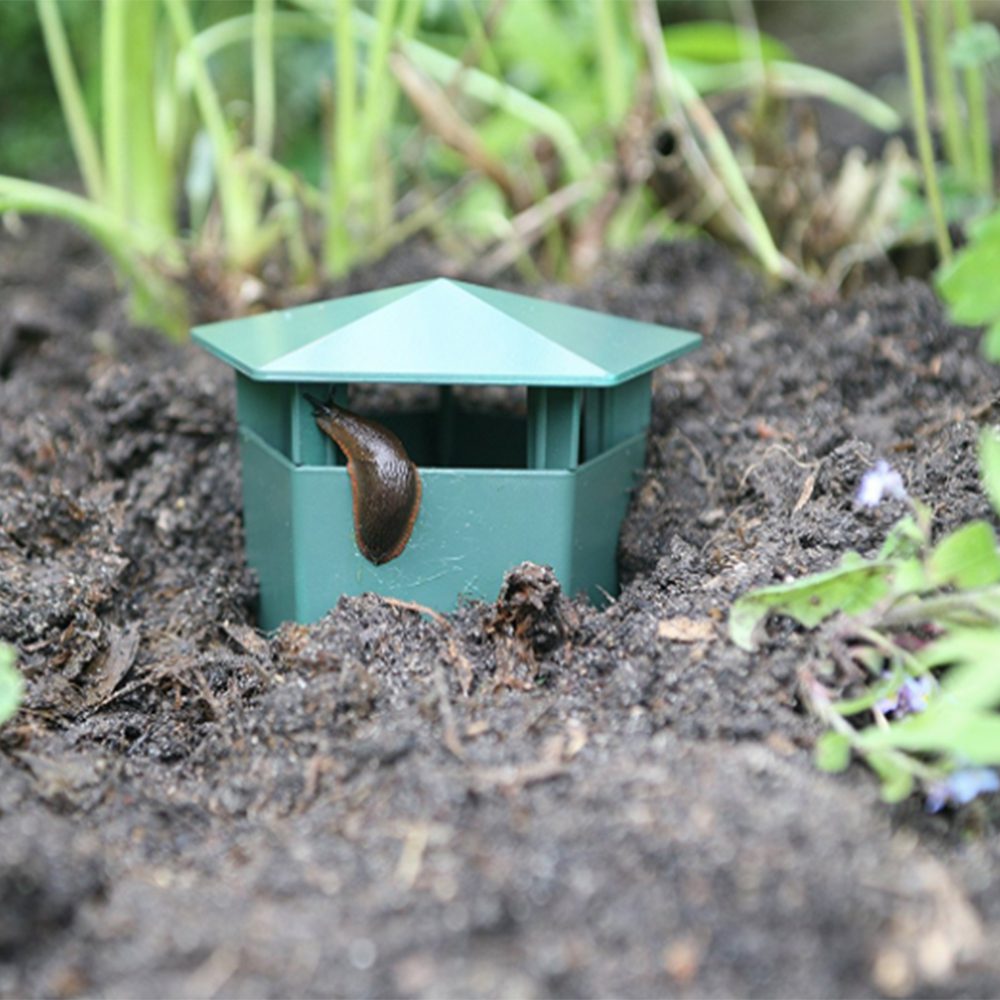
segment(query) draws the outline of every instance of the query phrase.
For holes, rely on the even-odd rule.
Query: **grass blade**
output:
[[[343,275],[348,270],[350,254],[350,234],[346,218],[351,193],[355,155],[357,103],[356,55],[354,34],[352,26],[352,0],[334,0],[333,41],[336,70],[336,88],[329,174],[329,196],[324,257],[327,270],[333,276]]]
[[[212,145],[225,234],[225,250],[228,261],[239,268],[252,264],[248,251],[256,224],[256,215],[248,186],[235,161],[234,147],[220,102],[204,59],[193,43],[195,37],[189,9],[185,0],[164,0],[180,50],[180,57],[188,59],[192,75],[195,98],[204,124]]]
[[[977,189],[982,193],[988,195],[992,193],[993,173],[989,113],[981,68],[977,66],[970,66],[963,74],[967,102],[969,138],[971,147],[972,171]],[[968,0],[954,0],[953,11],[957,30],[968,30],[973,23]]]
[[[99,202],[104,196],[104,173],[95,133],[87,115],[79,81],[70,53],[63,23],[56,0],[36,0],[38,12],[48,57],[76,159],[88,194]]]
[[[106,174],[105,203],[123,219],[128,217],[128,185],[131,178],[129,167],[129,143],[126,130],[127,114],[126,103],[131,82],[127,79],[126,62],[126,0],[104,0],[102,8],[101,41],[102,98],[101,117]]]
[[[958,104],[956,83],[948,58],[948,5],[941,3],[930,3],[927,7],[928,45],[935,92],[945,148],[948,158],[963,181],[968,182],[970,178],[970,157]]]
[[[594,25],[598,62],[605,112],[609,123],[615,125],[622,121],[628,109],[629,99],[629,88],[621,52],[617,8],[614,0],[595,0]]]
[[[256,0],[253,15],[253,81],[254,149],[261,156],[268,157],[272,155],[274,143],[275,108],[274,47],[274,0]]]
[[[932,218],[938,252],[944,264],[951,259],[952,247],[946,223],[930,133],[925,87],[919,36],[911,0],[898,0],[901,19],[915,133],[925,181],[926,194]]]

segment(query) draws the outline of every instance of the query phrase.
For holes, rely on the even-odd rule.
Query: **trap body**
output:
[[[507,569],[525,560],[550,565],[570,594],[585,591],[594,599],[617,592],[616,543],[636,473],[643,468],[653,369],[699,345],[698,335],[448,279],[435,279],[195,328],[194,340],[235,369],[247,558],[260,580],[258,621],[269,629],[287,619],[310,623],[324,614],[341,595],[374,592],[450,611],[463,598],[494,599]],[[342,452],[318,428],[305,393],[328,397],[381,423],[397,435],[420,471],[422,502],[411,538],[400,556],[378,567],[365,559],[356,545],[351,484]]]

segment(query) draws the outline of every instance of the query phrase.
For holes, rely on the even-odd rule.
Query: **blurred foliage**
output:
[[[73,168],[72,152],[62,122],[62,115],[48,66],[45,48],[34,3],[23,1],[3,3],[0,36],[0,172],[37,177],[58,177],[67,175]],[[75,32],[83,34],[95,23],[89,5],[77,4],[70,13]]]
[[[860,261],[882,253],[898,236],[896,221],[910,166],[898,146],[879,158],[847,157],[839,173],[826,162],[812,118],[791,111],[796,95],[832,101],[886,132],[899,120],[887,105],[845,80],[796,61],[788,46],[756,29],[751,4],[622,3],[617,0],[200,0],[170,0],[142,5],[38,0],[37,10],[69,40],[59,91],[89,203],[23,181],[40,175],[38,163],[12,145],[0,175],[0,209],[51,213],[83,227],[104,245],[131,284],[139,317],[180,332],[191,283],[215,285],[196,297],[228,314],[269,304],[268,289],[281,285],[308,288],[324,275],[338,275],[423,230],[432,234],[455,264],[485,281],[513,266],[529,278],[584,279],[609,248],[628,247],[672,232],[702,230],[750,251],[770,274],[791,281],[839,280]],[[43,66],[35,4],[11,5],[33,61],[28,80]],[[5,126],[24,135],[63,135],[63,126],[30,124],[15,110]],[[64,175],[66,142],[59,138],[60,157],[46,157],[43,176]],[[33,91],[50,108],[55,94],[47,76]],[[741,23],[706,20],[736,13]]]
[[[969,230],[969,243],[951,261],[940,268],[936,276],[938,290],[949,306],[951,318],[956,322],[972,326],[983,326],[987,328],[982,343],[983,354],[991,361],[1000,363],[1000,283],[997,279],[1000,274],[1000,210],[973,223]]]

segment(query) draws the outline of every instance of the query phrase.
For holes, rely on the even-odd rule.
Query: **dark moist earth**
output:
[[[239,470],[230,372],[192,346],[177,347],[128,325],[103,264],[77,238],[35,225],[0,245],[0,635],[18,646],[27,704],[0,736],[0,995],[186,996],[979,996],[1000,994],[1000,872],[996,801],[929,818],[917,800],[887,808],[869,772],[818,774],[810,756],[818,728],[801,707],[795,673],[810,658],[810,639],[778,621],[755,656],[726,640],[726,609],[748,588],[832,565],[846,547],[873,553],[900,508],[859,514],[851,500],[863,470],[886,455],[946,528],[988,512],[976,485],[975,440],[981,423],[996,419],[997,373],[978,358],[975,337],[948,325],[926,285],[890,281],[843,302],[766,291],[723,252],[701,244],[658,246],[609,272],[587,291],[548,293],[595,308],[701,331],[704,349],[658,375],[648,456],[622,536],[623,593],[604,611],[562,597],[545,571],[526,568],[510,579],[498,605],[467,607],[440,621],[372,596],[345,599],[315,626],[286,625],[270,638],[255,631],[241,539]],[[412,252],[352,281],[348,291],[427,275],[433,265]]]

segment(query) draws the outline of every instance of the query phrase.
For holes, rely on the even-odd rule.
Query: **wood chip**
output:
[[[816,482],[816,476],[815,472],[811,472],[807,476],[804,482],[798,498],[793,508],[792,513],[797,513],[808,503],[812,496]]]
[[[133,625],[123,629],[115,627],[110,628],[110,644],[102,664],[94,673],[93,683],[88,687],[86,694],[86,708],[98,707],[109,701],[118,685],[128,672],[135,661],[141,638],[139,626]]]
[[[696,619],[680,616],[662,620],[658,623],[657,634],[659,638],[682,643],[692,643],[708,641],[715,637],[715,629],[713,623],[707,619]]]

